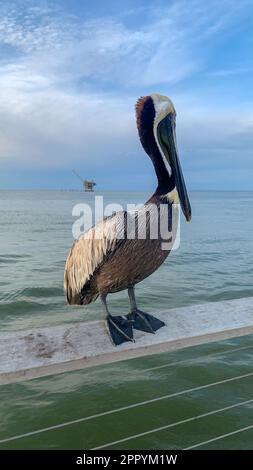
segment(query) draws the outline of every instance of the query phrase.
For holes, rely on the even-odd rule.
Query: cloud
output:
[[[103,95],[77,94],[73,92],[61,91],[51,86],[47,88],[41,76],[30,76],[30,82],[32,87],[36,85],[43,88],[35,93],[26,88],[18,89],[12,81],[6,95],[6,89],[0,92],[0,100],[2,104],[0,112],[0,119],[2,123],[0,131],[0,159],[9,155],[9,161],[15,161],[15,165],[25,164],[40,167],[65,167],[70,165],[73,159],[77,162],[81,161],[83,165],[88,164],[96,165],[96,161],[101,161],[101,156],[110,153],[110,159],[112,163],[122,151],[120,149],[127,146],[129,151],[133,150],[135,143],[129,144],[128,140],[132,138],[134,124],[133,115],[121,102]],[[22,82],[21,77],[21,70],[19,70],[19,82]]]
[[[89,18],[80,17],[63,8],[63,1],[50,4],[30,1],[5,3],[0,6],[0,48],[2,52],[0,63],[0,162],[5,168],[16,167],[59,169],[76,167],[101,168],[101,158],[110,168],[118,165],[121,170],[133,175],[139,167],[138,158],[140,151],[135,125],[134,104],[139,94],[171,88],[178,111],[178,136],[185,167],[190,171],[201,168],[205,171],[208,165],[217,164],[222,153],[222,165],[236,165],[235,152],[244,146],[245,163],[248,159],[252,129],[252,113],[238,115],[237,103],[228,111],[220,106],[218,115],[213,103],[197,90],[177,87],[205,71],[213,46],[220,34],[233,26],[243,12],[247,1],[237,2],[230,0],[212,0],[212,9],[200,0],[181,0],[155,8],[145,4],[145,21],[139,21],[133,26],[126,15]],[[232,70],[218,69],[208,74],[218,77],[233,74]],[[243,65],[236,73],[246,73]]]
[[[186,1],[180,0],[153,12],[152,19],[134,28],[124,23],[121,18],[109,17],[86,19],[69,14],[55,6],[49,8],[34,6],[29,1],[24,7],[8,8],[5,4],[0,21],[0,44],[10,46],[25,57],[30,67],[42,71],[60,81],[93,78],[112,83],[120,83],[124,85],[159,85],[159,83],[175,83],[199,69],[205,58],[196,54],[197,46],[208,37],[229,26],[235,19],[240,7],[232,0],[219,1],[213,0],[211,10],[199,0]]]

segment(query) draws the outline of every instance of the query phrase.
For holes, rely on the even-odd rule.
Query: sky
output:
[[[125,0],[120,2],[115,0],[14,0],[0,0],[0,189],[57,189],[80,188],[80,181],[72,174],[72,168],[84,177],[95,179],[100,190],[153,190],[156,184],[153,166],[139,143],[135,119],[135,103],[138,97],[157,92],[171,97],[177,111],[177,136],[180,155],[187,185],[190,190],[253,190],[253,0]]]

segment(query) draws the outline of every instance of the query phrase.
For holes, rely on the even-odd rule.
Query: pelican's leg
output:
[[[133,322],[126,317],[120,316],[112,316],[109,311],[107,305],[106,298],[106,294],[101,294],[100,298],[106,315],[106,321],[110,337],[114,345],[119,345],[125,342],[130,341],[134,342],[133,335]]]
[[[165,325],[165,323],[157,318],[138,309],[136,303],[135,296],[134,287],[129,287],[128,292],[130,304],[130,308],[131,310],[128,316],[129,319],[133,321],[133,328],[143,331],[153,333]]]

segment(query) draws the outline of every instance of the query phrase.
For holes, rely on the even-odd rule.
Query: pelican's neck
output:
[[[154,134],[154,128],[155,110],[153,102],[151,98],[147,97],[142,108],[140,116],[137,115],[137,123],[139,134],[140,140],[144,149],[151,159],[155,170],[158,182],[156,193],[163,195],[169,193],[175,188],[175,184],[173,175],[170,175],[166,167],[160,150],[158,147]]]
[[[154,167],[158,182],[157,191],[162,194],[165,194],[173,189],[175,185],[173,180],[174,179],[169,173],[165,165],[163,158],[155,140],[154,134],[152,130],[152,133],[149,138],[150,142],[152,141],[149,155],[152,161]]]

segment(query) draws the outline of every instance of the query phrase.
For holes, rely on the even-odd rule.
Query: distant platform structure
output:
[[[96,182],[93,181],[95,180],[90,180],[84,179],[74,170],[72,170],[75,175],[81,180],[83,187],[84,191],[87,192],[93,192],[94,190],[95,185],[96,187]]]
[[[87,192],[93,192],[94,190],[94,186],[96,186],[96,183],[92,180],[84,180],[84,190]]]

